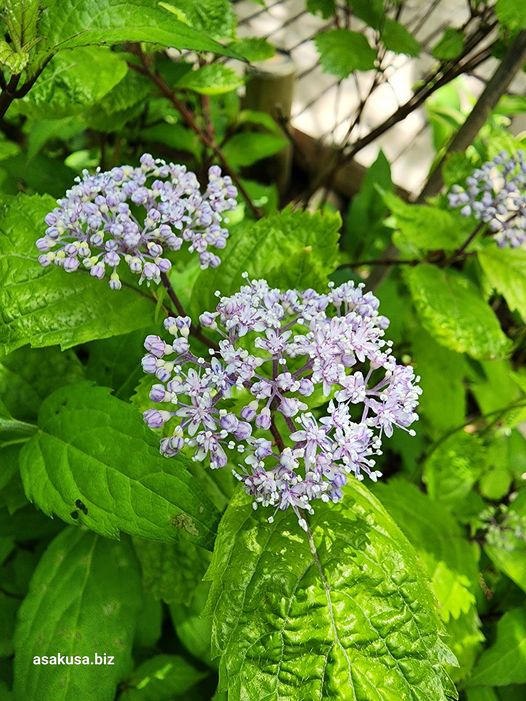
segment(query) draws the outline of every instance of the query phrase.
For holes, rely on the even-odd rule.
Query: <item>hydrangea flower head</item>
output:
[[[110,288],[119,289],[121,285],[118,269],[123,263],[143,281],[159,283],[161,274],[168,271],[172,265],[168,255],[186,244],[191,252],[197,252],[202,268],[215,267],[220,263],[220,258],[208,249],[225,247],[228,232],[222,225],[223,213],[235,208],[237,192],[229,176],[222,176],[219,167],[213,165],[209,170],[209,181],[205,193],[201,192],[197,177],[184,166],[166,162],[145,153],[141,158],[139,167],[123,166],[90,174],[86,171],[76,179],[76,183],[58,203],[57,207],[46,216],[46,234],[35,243],[41,254],[38,261],[45,266],[55,263],[69,273],[82,267],[98,278],[109,276]]]
[[[396,363],[384,333],[389,321],[378,313],[379,300],[350,281],[321,295],[312,290],[302,291],[272,289],[265,280],[250,281],[234,295],[220,298],[215,311],[201,314],[200,325],[218,334],[220,341],[207,358],[195,355],[189,344],[190,321],[187,317],[167,318],[164,326],[174,339],[170,343],[157,336],[148,336],[144,342],[148,353],[143,360],[143,370],[157,377],[149,395],[153,402],[163,402],[162,408],[150,408],[143,414],[150,428],[166,427],[159,450],[166,456],[174,456],[186,445],[193,453],[194,460],[207,461],[214,470],[230,464],[255,503],[278,509],[292,508],[306,529],[305,513],[312,513],[314,500],[335,501],[342,499],[342,488],[350,474],[362,480],[364,474],[375,480],[381,475],[375,468],[375,456],[381,453],[382,438],[391,436],[395,426],[414,433],[409,427],[417,418],[415,410],[420,392],[413,369]]]
[[[498,246],[515,248],[522,245],[526,239],[526,155],[520,150],[515,157],[503,152],[477,169],[467,179],[464,187],[455,185],[448,196],[450,206],[460,209],[460,213],[465,216],[473,216],[480,221],[486,223],[495,236]]]

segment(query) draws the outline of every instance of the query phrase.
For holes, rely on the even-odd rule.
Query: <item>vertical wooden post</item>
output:
[[[247,76],[246,93],[242,103],[244,108],[268,113],[277,120],[290,118],[296,72],[295,64],[289,55],[279,51],[274,57],[266,61],[253,64],[248,70]],[[290,179],[292,163],[292,147],[289,143],[281,152],[261,163],[266,176],[276,183],[280,195],[284,194],[287,190]]]

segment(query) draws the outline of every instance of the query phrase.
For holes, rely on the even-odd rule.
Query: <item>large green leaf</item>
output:
[[[521,0],[497,0],[495,7],[496,14],[501,24],[505,27],[513,30],[526,28],[526,7]]]
[[[274,133],[271,134],[258,132],[243,132],[235,135],[227,142],[223,150],[225,156],[229,162],[236,167],[248,166],[260,160],[271,156],[281,151],[287,146],[288,142],[282,135]]]
[[[243,282],[242,273],[247,272],[252,279],[263,277],[272,285],[285,289],[289,287],[323,287],[327,282],[327,277],[336,268],[338,256],[338,232],[341,222],[339,215],[301,212],[287,208],[281,212],[256,222],[247,221],[232,229],[226,250],[221,254],[222,262],[218,268],[205,270],[198,277],[193,290],[192,305],[195,310],[211,309],[218,303],[214,293],[217,289],[226,295],[235,292]]]
[[[44,217],[56,204],[50,196],[20,196],[6,200],[0,209],[0,357],[28,343],[35,347],[58,345],[65,348],[87,341],[128,332],[154,322],[155,302],[144,289],[124,288],[118,292],[109,289],[105,281],[98,281],[85,272],[67,273],[55,267],[42,267],[38,262],[38,252],[34,243],[45,231]]]
[[[318,34],[314,40],[320,56],[320,61],[325,71],[343,79],[356,70],[362,71],[374,68],[376,56],[376,52],[369,44],[364,34],[346,29],[336,29]]]
[[[118,537],[119,531],[157,540],[170,541],[183,535],[201,544],[211,545],[217,512],[187,470],[185,458],[167,459],[159,455],[157,437],[144,424],[140,415],[132,406],[110,395],[108,389],[82,383],[57,390],[44,402],[39,413],[39,430],[23,448],[20,459],[23,483],[28,498],[48,515],[56,514],[68,523],[81,523],[104,536]]]
[[[136,618],[141,602],[142,594],[139,567],[128,541],[117,542],[109,541],[85,530],[66,528],[51,544],[41,559],[32,577],[29,592],[21,606],[15,637],[15,697],[20,700],[38,699],[44,701],[113,701],[117,685],[128,673],[131,662],[131,649]],[[92,663],[65,665],[35,664],[34,659],[59,655],[86,657]],[[102,657],[104,653],[113,657],[113,664],[104,667],[94,661],[96,652]]]
[[[58,118],[78,114],[94,105],[115,87],[126,75],[128,68],[125,60],[115,52],[103,47],[86,47],[60,53],[52,59],[26,97],[15,103],[15,110],[31,117]]]
[[[518,311],[526,321],[526,250],[521,248],[514,249],[493,247],[492,245],[479,253],[478,258],[485,273],[490,283],[505,299],[510,309]]]
[[[465,352],[472,357],[480,359],[492,359],[504,356],[510,348],[510,343],[502,331],[497,318],[476,287],[471,281],[457,271],[448,271],[429,264],[421,264],[406,271],[406,277],[412,297],[424,327],[438,342],[457,352]]]
[[[131,42],[152,42],[179,49],[189,49],[214,52],[226,55],[234,55],[230,51],[214,40],[201,28],[195,28],[187,24],[188,18],[183,15],[181,19],[164,7],[156,0],[77,0],[43,0],[44,11],[40,25],[41,35],[45,37],[50,50],[64,49],[97,44],[105,44]]]
[[[495,643],[483,653],[479,660],[471,678],[468,683],[473,686],[489,685],[494,686],[502,686],[526,683],[526,606],[512,610],[504,614],[497,624],[497,637]]]
[[[288,701],[319,699],[366,701],[444,700],[457,697],[442,665],[452,657],[440,638],[440,626],[432,598],[411,546],[376,499],[355,479],[346,488],[345,500],[337,505],[319,505],[311,521],[312,539],[310,544],[293,513],[279,513],[272,524],[267,523],[268,512],[254,511],[246,496],[238,493],[229,506],[221,523],[208,577],[212,582],[208,607],[213,616],[212,644],[216,654],[220,654],[220,688],[228,691],[228,700],[257,699]]]

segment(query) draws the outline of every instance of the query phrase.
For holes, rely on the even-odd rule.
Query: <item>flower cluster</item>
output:
[[[460,207],[460,213],[465,216],[473,216],[480,221],[486,223],[494,234],[499,246],[517,247],[522,245],[526,239],[526,155],[519,151],[515,157],[503,152],[479,168],[466,179],[465,187],[454,186],[449,196],[449,205],[456,208]]]
[[[380,473],[375,470],[375,456],[380,454],[382,435],[391,436],[395,427],[407,429],[417,418],[415,410],[420,392],[412,367],[397,364],[383,335],[389,321],[378,313],[379,300],[350,281],[323,294],[310,290],[304,291],[271,289],[265,280],[249,282],[231,297],[221,297],[215,311],[201,314],[200,325],[217,334],[220,339],[208,358],[196,357],[189,344],[190,318],[167,318],[164,326],[174,339],[169,343],[158,336],[148,336],[144,343],[148,353],[143,359],[143,370],[157,378],[150,391],[151,400],[162,404],[145,412],[145,420],[151,428],[165,428],[160,453],[171,457],[188,445],[197,461],[207,460],[212,468],[223,468],[229,461],[237,467],[234,473],[257,504],[281,509],[292,508],[305,528],[304,512],[312,513],[312,500],[339,501],[348,475],[376,480]]]
[[[43,265],[57,264],[70,273],[82,266],[99,279],[109,273],[109,284],[112,289],[119,289],[121,285],[118,269],[122,261],[143,281],[159,283],[161,274],[171,268],[169,252],[179,250],[185,242],[191,252],[198,252],[202,268],[216,267],[221,260],[208,249],[225,247],[228,231],[221,226],[223,213],[235,208],[237,192],[229,176],[222,177],[219,167],[213,165],[209,170],[209,181],[206,191],[202,195],[197,177],[184,166],[166,162],[145,153],[141,158],[139,167],[124,166],[90,174],[85,171],[45,220],[48,228],[36,245],[40,252],[39,261]]]

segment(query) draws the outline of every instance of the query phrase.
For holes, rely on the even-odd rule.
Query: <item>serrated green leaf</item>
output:
[[[43,404],[39,413],[39,432],[23,447],[20,458],[22,478],[27,497],[48,515],[55,514],[69,523],[81,523],[98,533],[110,537],[117,537],[120,531],[161,541],[172,541],[182,536],[208,547],[213,540],[217,512],[186,468],[186,460],[182,457],[168,460],[158,454],[158,437],[144,425],[141,415],[131,406],[110,395],[108,389],[81,383],[55,391]]]
[[[15,111],[34,118],[43,117],[47,119],[65,117],[76,115],[93,106],[123,79],[128,70],[126,62],[119,54],[102,47],[89,47],[58,53],[44,70],[27,96],[16,102]]]
[[[526,250],[519,248],[514,249],[506,248],[499,248],[491,246],[478,253],[478,258],[484,272],[490,283],[505,299],[510,309],[518,311],[526,322]]]
[[[9,36],[14,45],[15,49],[19,51],[26,47],[32,46],[37,38],[37,29],[39,13],[39,4],[38,0],[3,0],[1,7],[1,16],[9,31]]]
[[[157,0],[128,0],[124,3],[119,0],[81,0],[80,5],[78,0],[44,0],[41,4],[45,9],[40,26],[41,35],[45,36],[50,50],[54,50],[101,44],[132,42],[151,42],[179,49],[190,49],[200,51],[208,51],[224,55],[236,57],[235,54],[210,37],[205,29],[191,26],[177,19],[174,14],[164,9]],[[199,9],[194,10],[199,15]]]
[[[307,3],[306,3],[308,11],[313,14],[319,14],[325,19],[329,18],[330,16],[334,14],[335,8],[335,0],[307,0]]]
[[[45,230],[44,217],[56,204],[50,196],[21,196],[7,199],[0,208],[0,356],[29,343],[35,348],[59,344],[65,349],[83,342],[128,332],[154,322],[155,302],[142,291],[127,287],[118,292],[110,290],[107,284],[79,271],[71,275],[53,266],[45,268],[38,263],[38,253],[35,243]]]
[[[386,48],[396,53],[404,54],[415,57],[419,55],[421,51],[421,44],[402,24],[390,18],[386,18],[381,29],[381,40]]]
[[[234,135],[225,145],[223,149],[223,153],[228,162],[237,167],[242,167],[251,165],[256,162],[268,157],[275,155],[287,147],[288,141],[280,134],[275,133],[271,134],[256,132],[251,133],[245,132]]]
[[[182,12],[186,20],[190,26],[218,39],[233,37],[235,33],[236,21],[236,15],[232,3],[228,0],[201,0],[197,3],[192,0],[166,0],[163,6],[170,6]]]
[[[347,0],[347,4],[351,5],[352,12],[359,18],[373,28],[377,29],[381,26],[384,15],[384,4],[383,0]]]
[[[316,699],[375,701],[417,698],[421,701],[441,701],[456,695],[442,668],[446,648],[440,640],[440,628],[427,584],[422,577],[413,550],[375,498],[355,479],[348,484],[343,502],[318,506],[311,522],[313,538],[310,546],[293,513],[279,513],[271,525],[266,520],[268,513],[254,512],[246,496],[238,493],[229,506],[221,523],[208,578],[212,581],[208,609],[213,617],[213,649],[220,655],[220,690],[228,690],[228,700],[253,699],[281,700]]]
[[[244,84],[244,78],[231,68],[222,64],[214,63],[188,72],[177,82],[177,87],[191,90],[200,94],[209,95],[218,95],[230,92],[237,89]]]
[[[485,470],[487,465],[485,448],[478,436],[461,431],[458,431],[440,443],[425,462],[423,478],[431,498],[442,503],[453,512],[461,505]]]
[[[320,62],[325,71],[344,79],[356,70],[365,71],[374,68],[376,57],[376,52],[369,44],[364,34],[345,29],[337,29],[318,34],[314,40],[320,56]]]
[[[114,132],[119,131],[129,121],[136,118],[145,107],[145,103],[151,92],[151,84],[146,77],[133,71],[129,71],[124,78],[98,102],[96,106],[87,111],[83,116],[89,126],[97,131]]]
[[[142,663],[126,682],[127,689],[119,696],[119,701],[171,701],[176,696],[181,696],[185,694],[199,681],[206,676],[206,672],[195,669],[189,662],[179,655],[171,655],[163,654],[151,658]]]
[[[502,331],[497,318],[491,309],[482,298],[476,286],[467,278],[456,271],[448,271],[429,264],[422,264],[405,271],[405,277],[418,313],[424,327],[438,342],[454,351],[466,353],[474,358],[483,359],[491,359],[502,357],[509,351],[510,343]]]
[[[131,648],[136,617],[141,603],[142,594],[139,568],[128,541],[113,542],[83,530],[68,527],[54,540],[40,561],[31,579],[30,590],[20,609],[15,638],[15,676],[14,691],[17,699],[38,699],[42,701],[113,701],[117,685],[127,673],[131,664]],[[59,655],[94,658],[95,653],[113,655],[113,665],[101,667],[95,664],[64,666],[66,665],[34,664],[34,659]]]
[[[222,255],[222,262],[219,267],[201,272],[196,281],[192,295],[192,306],[195,312],[215,307],[217,302],[214,292],[219,289],[223,295],[233,294],[243,282],[242,274],[247,271],[251,279],[265,278],[270,284],[283,289],[317,287],[327,285],[327,277],[336,268],[338,256],[338,230],[341,224],[340,215],[301,212],[286,208],[279,213],[271,215],[257,222],[246,221],[231,231],[228,244]]]
[[[495,642],[489,649],[485,650],[479,660],[469,681],[470,686],[488,685],[493,686],[502,686],[526,683],[526,607],[521,607],[505,613],[497,624],[497,638]]]
[[[451,60],[457,58],[462,52],[464,44],[464,35],[462,31],[449,27],[447,27],[438,42],[432,49],[431,53],[434,58],[441,60]]]
[[[453,250],[460,246],[470,233],[471,229],[471,223],[454,212],[443,210],[433,206],[412,204],[405,202],[393,193],[384,193],[383,197],[385,203],[392,213],[398,230],[393,240],[397,246],[415,251],[440,250]]]

